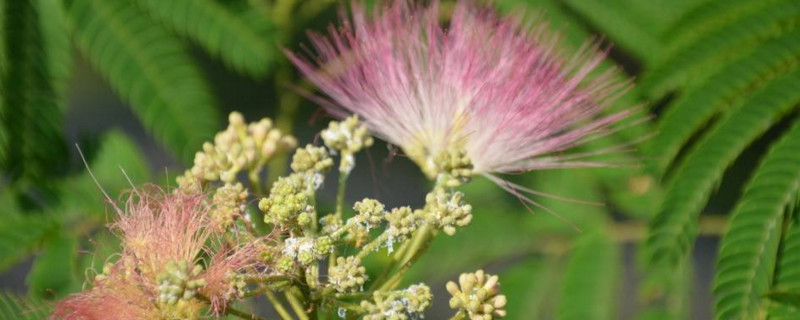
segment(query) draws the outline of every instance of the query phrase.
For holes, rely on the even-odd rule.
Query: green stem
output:
[[[293,320],[293,319],[289,313],[285,308],[283,305],[277,298],[272,291],[268,290],[264,292],[266,297],[272,305],[275,310],[280,316],[283,320]]]
[[[302,320],[309,320],[309,318],[305,311],[305,310],[300,301],[294,294],[288,290],[284,292],[284,293],[287,300],[297,316]]]
[[[363,313],[364,311],[362,307],[361,309],[361,306],[354,304],[336,300],[334,299],[327,299],[326,298],[325,303],[330,305],[334,307],[341,307],[341,308],[353,311],[357,313]]]
[[[463,312],[459,312],[454,315],[454,316],[449,319],[452,320],[461,320],[465,319],[465,316]]]
[[[372,283],[369,288],[369,290],[373,290],[380,285],[383,284],[386,279],[391,273],[399,262],[401,257],[403,257],[406,251],[409,247],[410,241],[405,241],[402,245],[392,256],[390,261],[384,268],[382,272]]]
[[[226,313],[243,319],[256,320],[269,320],[266,318],[244,312],[228,306],[225,310]]]
[[[363,259],[364,258],[371,253],[380,249],[380,245],[388,239],[389,234],[385,232],[379,236],[374,239],[369,243],[363,247],[362,247],[356,257],[359,259]]]
[[[402,261],[401,267],[396,271],[392,277],[376,289],[379,291],[391,290],[397,287],[405,274],[429,247],[436,233],[434,233],[431,225],[427,224],[417,231],[411,244],[409,250]]]
[[[347,180],[349,176],[349,173],[340,172],[336,200],[336,217],[341,220],[343,217],[343,211],[345,199],[346,187]]]
[[[344,224],[342,221],[344,204],[345,200],[347,179],[348,179],[349,174],[340,171],[337,190],[335,215],[336,217],[336,221],[342,222],[342,229],[339,230],[344,230]],[[329,256],[329,268],[335,265],[337,257],[337,252],[335,248],[333,249]]]

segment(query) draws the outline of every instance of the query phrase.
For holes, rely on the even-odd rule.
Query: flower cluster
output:
[[[384,292],[376,292],[372,301],[361,301],[361,307],[366,311],[363,320],[404,320],[417,318],[431,303],[433,297],[428,286],[423,284],[417,284],[403,290]]]
[[[294,137],[284,134],[272,125],[272,121],[266,118],[254,123],[246,124],[242,115],[237,112],[232,112],[229,116],[229,124],[227,128],[215,136],[213,143],[208,142],[203,145],[202,151],[196,153],[193,166],[177,179],[179,188],[183,190],[188,189],[198,192],[204,181],[215,181],[219,180],[225,183],[233,183],[236,179],[236,175],[243,170],[247,170],[257,175],[268,161],[278,153],[285,152],[295,148],[297,143]]]
[[[495,275],[487,275],[481,269],[473,273],[465,273],[460,275],[458,284],[451,281],[446,284],[447,291],[452,295],[450,302],[450,307],[464,312],[473,320],[491,320],[495,318],[503,317],[507,314],[504,308],[507,302],[505,295],[499,295],[499,278]]]

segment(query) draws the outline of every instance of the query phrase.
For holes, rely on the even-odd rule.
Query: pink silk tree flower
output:
[[[563,153],[616,131],[615,125],[637,112],[636,107],[616,113],[608,111],[611,103],[628,89],[629,82],[613,81],[611,72],[594,72],[606,55],[589,43],[570,56],[558,49],[558,37],[548,34],[545,23],[532,28],[516,19],[499,17],[490,10],[478,7],[467,1],[458,1],[446,27],[440,24],[438,4],[425,8],[403,1],[395,1],[369,14],[355,5],[351,19],[347,19],[339,29],[331,27],[328,36],[310,35],[315,52],[304,57],[287,53],[291,61],[329,98],[313,97],[332,114],[341,118],[356,114],[374,135],[400,148],[432,179],[443,171],[436,158],[448,153],[464,155],[471,164],[471,174],[482,174],[513,193],[535,192],[502,180],[493,174],[515,173],[546,169],[607,166],[604,162],[588,160],[592,156],[621,151],[624,146],[589,152]]]
[[[124,208],[114,207],[119,215],[110,228],[117,233],[122,242],[122,251],[117,261],[106,266],[102,274],[95,278],[92,289],[70,297],[59,303],[51,319],[106,319],[110,317],[122,319],[197,319],[205,312],[207,303],[212,304],[208,310],[217,315],[222,314],[229,299],[236,298],[239,289],[233,281],[239,276],[247,274],[259,274],[267,268],[258,259],[261,239],[255,239],[243,245],[231,246],[224,243],[216,233],[210,213],[213,206],[206,194],[169,193],[155,186],[133,189]]]

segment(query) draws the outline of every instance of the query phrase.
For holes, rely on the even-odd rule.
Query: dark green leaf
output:
[[[35,261],[26,279],[31,294],[37,297],[50,299],[64,296],[70,292],[80,288],[76,280],[75,275],[76,258],[78,249],[75,238],[62,231],[55,233],[47,239],[46,246],[42,252]]]
[[[133,110],[150,132],[187,163],[205,140],[209,140],[216,130],[218,117],[214,99],[209,93],[209,87],[183,45],[128,0],[74,0],[68,8],[68,14],[74,25],[78,46],[118,93],[131,103]]]
[[[726,233],[720,246],[714,289],[716,300],[715,308],[717,319],[728,319],[751,318],[761,313],[760,306],[760,299],[772,286],[779,246],[782,222],[787,207],[800,190],[800,126],[800,122],[796,122],[792,129],[773,145],[748,184],[742,197],[732,215],[729,229]]]
[[[179,33],[191,38],[212,54],[220,56],[227,65],[238,71],[256,76],[264,75],[276,58],[277,50],[276,40],[271,36],[275,31],[269,20],[262,16],[256,15],[249,15],[250,19],[236,15],[220,4],[213,0],[173,0],[168,2],[156,0],[136,0],[140,5],[154,17]]]
[[[784,75],[771,83],[747,100],[742,107],[719,122],[697,145],[687,156],[686,162],[679,168],[675,179],[669,186],[663,203],[658,214],[650,223],[650,230],[646,244],[647,263],[650,268],[665,268],[670,271],[685,260],[696,236],[698,217],[712,191],[714,186],[721,178],[726,167],[732,163],[746,147],[795,106],[800,100],[800,71],[796,70],[789,74]]]

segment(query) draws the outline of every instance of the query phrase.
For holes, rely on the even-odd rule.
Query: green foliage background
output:
[[[594,38],[615,46],[603,68],[614,68],[621,78],[634,76],[636,87],[619,101],[618,108],[641,104],[655,115],[651,123],[635,126],[586,147],[600,148],[650,136],[631,158],[645,161],[643,168],[539,172],[512,178],[518,183],[561,196],[608,203],[601,208],[545,198],[537,199],[578,226],[581,231],[544,212],[529,213],[518,201],[487,181],[477,180],[464,188],[475,211],[475,222],[456,236],[438,239],[412,276],[435,284],[481,267],[498,272],[509,300],[509,319],[615,319],[628,314],[637,319],[691,319],[698,282],[691,253],[699,235],[721,237],[713,281],[713,314],[716,319],[798,319],[800,304],[800,227],[798,217],[800,186],[800,2],[793,0],[497,0],[492,3],[502,11],[535,19],[542,16],[564,35],[563,45],[573,49]],[[334,0],[1,0],[0,27],[0,272],[32,259],[26,281],[28,293],[0,292],[0,315],[9,318],[42,318],[53,300],[80,289],[88,270],[99,267],[116,246],[103,227],[107,217],[102,197],[64,136],[64,115],[70,112],[68,102],[75,60],[86,60],[128,106],[150,135],[181,164],[189,165],[194,152],[222,126],[224,112],[238,106],[222,105],[214,78],[208,76],[208,59],[273,95],[263,106],[283,130],[305,132],[312,106],[296,95],[289,86],[306,86],[279,49],[298,50],[306,29],[323,30],[334,18],[339,6]],[[122,167],[134,183],[161,181],[137,143],[121,131],[110,130],[81,143],[92,171],[112,198],[130,186],[118,169]],[[442,291],[430,318],[437,319],[447,314]],[[633,269],[625,256],[635,246],[637,259]],[[622,298],[624,288],[635,285],[634,298]],[[279,175],[285,164],[277,163],[270,174]]]

